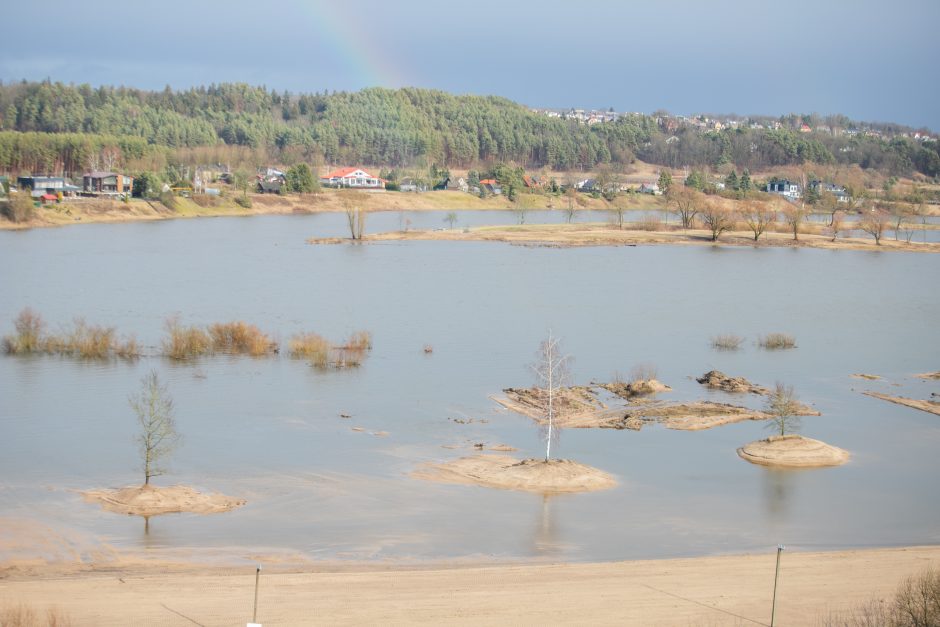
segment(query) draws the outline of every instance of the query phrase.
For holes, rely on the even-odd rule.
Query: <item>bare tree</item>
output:
[[[575,204],[578,192],[574,187],[568,187],[564,193],[567,203],[565,211],[566,218],[566,222],[570,224],[575,214]]]
[[[803,224],[810,211],[802,203],[798,205],[788,202],[781,212],[785,223],[789,226],[792,233],[794,241],[798,241],[800,232]]]
[[[780,436],[786,435],[787,431],[792,431],[798,429],[800,425],[800,420],[797,414],[800,409],[800,404],[793,387],[777,382],[774,389],[769,395],[766,403],[765,410],[771,417],[771,421],[768,426],[779,431]]]
[[[346,215],[351,237],[354,240],[361,240],[363,235],[365,222],[365,213],[362,208],[366,196],[362,192],[354,191],[343,191],[341,194],[342,202]]]
[[[752,200],[747,200],[742,203],[743,207],[740,212],[741,217],[748,227],[754,234],[754,242],[758,241],[759,237],[763,234],[767,227],[775,222],[777,218],[776,210],[768,203]]]
[[[729,231],[734,227],[734,217],[732,213],[718,202],[708,198],[702,205],[700,212],[700,216],[706,227],[711,233],[712,241],[717,241],[719,236],[724,232]]]
[[[694,217],[699,213],[702,194],[691,188],[673,184],[669,189],[666,195],[667,205],[679,216],[683,228],[687,229],[691,227]]]
[[[624,216],[627,209],[621,196],[617,196],[611,203],[611,207],[610,209],[611,217],[617,221],[618,227],[621,231],[623,229],[624,221]]]
[[[838,210],[831,214],[830,224],[828,228],[832,236],[831,241],[835,241],[840,233],[845,227],[845,212]]]
[[[453,230],[454,226],[458,219],[457,212],[451,211],[444,216],[444,221],[448,223],[451,230]]]
[[[181,437],[177,432],[175,426],[173,401],[169,394],[166,386],[160,383],[156,371],[152,371],[142,379],[142,389],[140,393],[129,398],[130,405],[136,414],[141,431],[137,439],[142,459],[145,478],[144,485],[149,485],[152,477],[164,475],[166,471],[161,462],[174,451],[181,441]]]
[[[871,210],[864,214],[859,223],[859,228],[868,233],[875,239],[876,245],[879,245],[885,231],[889,225],[891,218],[890,214],[880,207]]]
[[[547,425],[545,462],[551,461],[551,446],[553,438],[557,437],[557,429],[554,424],[555,410],[555,400],[560,390],[566,383],[569,377],[570,357],[561,352],[560,339],[556,337],[549,331],[548,338],[542,342],[536,355],[536,361],[532,367],[537,377],[537,385],[547,397],[546,413]]]

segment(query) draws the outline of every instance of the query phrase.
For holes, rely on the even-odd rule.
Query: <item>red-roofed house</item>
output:
[[[331,187],[335,187],[361,189],[384,189],[385,184],[385,180],[372,175],[360,168],[354,167],[348,167],[329,173],[320,179],[321,184]]]

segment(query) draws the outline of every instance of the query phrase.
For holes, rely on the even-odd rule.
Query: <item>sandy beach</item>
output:
[[[519,624],[664,625],[769,625],[774,578],[775,546],[760,554],[589,564],[378,566],[325,565],[301,570],[282,566],[264,566],[260,579],[257,621],[265,625],[360,624],[494,625]],[[255,567],[194,567],[156,564],[107,568],[97,572],[65,573],[53,568],[26,573],[0,568],[0,610],[21,603],[41,613],[53,606],[75,626],[146,624],[173,625],[244,625],[252,618]],[[782,555],[777,601],[776,625],[814,625],[833,611],[845,610],[869,600],[890,598],[901,579],[940,564],[940,546],[821,553],[786,549]]]

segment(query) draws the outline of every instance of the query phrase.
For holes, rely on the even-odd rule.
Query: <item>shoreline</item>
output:
[[[258,620],[266,624],[304,624],[313,615],[332,624],[508,624],[529,623],[661,625],[674,624],[768,624],[777,552],[770,546],[762,553],[588,563],[461,563],[341,565],[311,564],[304,566],[264,563],[259,586]],[[19,573],[0,567],[0,589],[4,597],[41,613],[51,606],[75,624],[115,625],[177,621],[200,624],[243,624],[252,614],[255,564],[240,566],[202,566],[155,563],[104,567],[100,570],[69,573],[39,568]],[[845,611],[874,598],[890,598],[902,579],[940,565],[940,545],[814,552],[783,551],[776,607],[779,624],[812,624],[832,611]]]

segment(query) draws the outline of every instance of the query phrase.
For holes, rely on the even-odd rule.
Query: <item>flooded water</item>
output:
[[[360,328],[373,332],[375,347],[361,368],[323,373],[285,355],[264,359],[216,357],[181,365],[152,355],[135,362],[88,362],[60,357],[0,357],[0,532],[14,521],[40,522],[65,537],[89,537],[120,548],[220,549],[239,556],[268,550],[339,559],[448,559],[474,557],[604,560],[767,550],[777,544],[814,549],[940,543],[940,502],[935,489],[940,465],[940,417],[866,397],[863,389],[927,399],[940,385],[912,375],[940,369],[940,259],[938,255],[766,248],[666,247],[529,248],[482,242],[395,242],[356,246],[310,246],[305,238],[345,234],[345,216],[336,214],[166,221],[0,233],[0,330],[12,333],[12,318],[26,305],[41,313],[53,330],[78,316],[131,333],[154,353],[169,315],[193,324],[241,319],[256,324],[283,343],[296,332],[313,331],[337,340]],[[490,397],[506,387],[534,384],[529,364],[550,328],[574,358],[574,383],[607,380],[640,364],[656,364],[659,378],[674,388],[667,399],[710,399],[759,407],[761,399],[706,392],[691,378],[713,368],[766,385],[783,380],[824,415],[804,418],[801,432],[852,452],[852,461],[840,468],[784,472],[753,466],[736,457],[735,448],[769,433],[761,423],[740,423],[697,433],[652,427],[640,431],[566,430],[561,435],[558,454],[615,474],[619,487],[605,492],[554,497],[417,481],[408,475],[418,464],[472,454],[474,442],[512,444],[520,457],[540,455],[539,430],[526,418],[499,411]],[[75,490],[139,482],[135,419],[126,402],[152,368],[169,384],[184,441],[161,484],[183,483],[248,499],[246,507],[219,516],[171,515],[151,519],[147,534],[141,519],[108,513],[82,501]],[[366,230],[445,227],[443,212],[370,214]],[[778,353],[759,350],[755,338],[770,331],[794,334],[799,348]],[[465,212],[457,226],[517,221],[509,212]],[[708,339],[717,333],[736,333],[748,339],[737,353],[715,352]],[[852,379],[859,372],[883,375],[882,382]],[[532,211],[527,222],[547,221]]]

